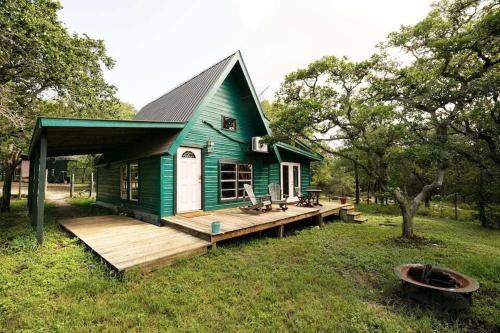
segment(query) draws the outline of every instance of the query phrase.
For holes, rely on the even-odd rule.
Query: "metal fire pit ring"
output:
[[[403,285],[409,284],[424,288],[447,292],[461,294],[467,297],[470,303],[472,303],[472,293],[479,289],[479,283],[474,279],[466,275],[444,267],[432,266],[432,270],[439,271],[449,274],[457,283],[458,287],[454,288],[447,288],[424,283],[413,278],[409,274],[410,269],[425,269],[425,264],[404,264],[394,268],[395,275],[402,281]]]

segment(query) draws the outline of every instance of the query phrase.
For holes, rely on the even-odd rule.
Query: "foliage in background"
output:
[[[333,194],[338,196],[353,195],[354,191],[354,179],[352,173],[352,163],[340,158],[327,156],[321,162],[313,163],[311,166],[312,175],[311,184],[316,187],[322,189],[325,194]]]
[[[480,218],[484,226],[500,227],[500,221],[487,213],[495,202],[491,186],[485,184],[485,178],[494,177],[492,185],[500,180],[497,170],[500,166],[500,113],[499,102],[500,80],[500,44],[497,39],[500,34],[500,5],[498,1],[480,0],[437,1],[433,9],[425,19],[413,26],[405,26],[398,32],[390,35],[387,47],[398,49],[413,57],[413,64],[399,72],[395,82],[400,86],[385,97],[398,101],[405,107],[410,107],[428,114],[441,127],[446,128],[446,143],[438,149],[448,155],[457,154],[468,161],[478,169],[478,176],[474,179],[482,186],[476,191],[475,196]],[[447,168],[453,157],[443,155]],[[433,108],[438,112],[428,112]]]
[[[114,119],[131,120],[136,116],[137,111],[133,105],[129,103],[125,102],[121,102],[117,103],[111,108]]]
[[[310,143],[325,154],[351,160],[373,181],[375,189],[390,193],[400,206],[403,222],[403,235],[410,238],[413,234],[413,219],[421,202],[426,202],[442,190],[445,174],[458,154],[475,152],[477,159],[483,159],[481,152],[487,151],[493,161],[497,150],[495,132],[498,127],[499,55],[498,49],[499,5],[493,1],[438,1],[426,18],[414,26],[405,26],[389,36],[380,53],[365,61],[353,62],[346,58],[325,57],[287,75],[273,107],[273,137],[271,141],[298,138]],[[484,198],[493,199],[484,187],[480,191],[483,199],[478,203],[479,215],[484,217]],[[411,57],[411,61],[403,62],[391,55],[399,52]],[[491,170],[483,164],[480,168]]]
[[[5,0],[0,2],[0,157],[5,175],[5,179],[0,210],[5,211],[10,209],[10,190],[14,169],[20,161],[20,155],[27,152],[30,139],[37,116],[57,116],[87,118],[113,118],[130,116],[130,106],[118,104],[115,94],[116,88],[104,81],[103,70],[112,68],[115,62],[107,54],[103,40],[92,39],[88,36],[69,33],[56,14],[61,8],[60,2],[49,0]]]

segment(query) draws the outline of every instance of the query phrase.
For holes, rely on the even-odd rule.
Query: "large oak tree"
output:
[[[0,4],[0,158],[5,175],[2,200],[0,206],[2,212],[10,209],[10,189],[15,167],[20,161],[21,152],[26,151],[33,126],[37,116],[47,114],[48,110],[65,110],[65,116],[91,117],[113,117],[116,110],[115,88],[103,79],[103,70],[112,68],[114,61],[107,55],[103,41],[90,38],[89,36],[69,33],[56,14],[62,8],[56,0],[2,0]],[[58,104],[60,108],[48,107],[44,103],[49,100]]]
[[[452,135],[461,134],[470,145],[483,145],[493,161],[496,155],[498,135],[498,45],[499,9],[495,1],[464,0],[448,1],[438,2],[425,19],[413,26],[405,26],[389,36],[380,54],[361,62],[352,62],[345,58],[325,57],[287,76],[277,96],[272,126],[274,139],[299,139],[307,141],[325,153],[349,159],[375,181],[381,189],[390,193],[400,206],[403,219],[403,237],[413,237],[413,218],[420,204],[441,189],[446,171],[462,145]],[[405,192],[403,185],[409,182],[409,177],[420,179],[420,189],[413,193]],[[388,55],[405,54],[402,60]]]

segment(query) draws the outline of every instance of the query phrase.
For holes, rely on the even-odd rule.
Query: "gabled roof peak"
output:
[[[168,122],[187,122],[192,116],[203,99],[234,57],[242,58],[239,50],[180,84],[174,88],[158,98],[144,106],[138,113],[134,119],[135,120],[163,121]]]

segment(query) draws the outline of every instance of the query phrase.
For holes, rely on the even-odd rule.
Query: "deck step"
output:
[[[347,216],[346,214],[347,220],[349,222],[355,222],[356,219],[361,219],[362,217],[361,213],[360,212],[352,211],[351,212],[347,212]]]
[[[131,267],[124,267],[122,271],[127,271],[134,267],[139,267],[143,271],[151,271],[157,268],[173,264],[177,261],[183,259],[187,259],[207,254],[208,250],[209,243],[195,244],[186,246],[182,249],[178,249],[178,250],[172,253],[168,253],[167,255],[160,255],[153,257],[147,261],[142,262]]]
[[[354,218],[353,222],[356,223],[360,224],[365,222],[369,219],[362,217],[358,217]]]
[[[367,219],[363,217],[361,212],[356,211],[354,206],[352,205],[346,205],[348,206],[341,207],[341,210],[340,217],[344,222],[357,223],[359,224],[365,222]]]
[[[162,218],[162,221],[163,225],[167,226],[195,237],[211,242],[211,234],[200,231],[182,224],[175,222],[177,221],[170,220],[167,218]]]

